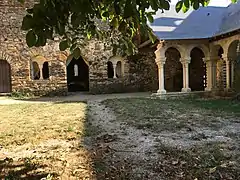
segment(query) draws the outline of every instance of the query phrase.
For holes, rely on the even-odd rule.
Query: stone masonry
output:
[[[14,1],[4,0],[0,2],[0,60],[5,60],[11,65],[11,84],[13,92],[29,92],[38,95],[64,95],[68,92],[67,81],[67,63],[71,60],[69,52],[63,52],[59,51],[57,40],[48,42],[46,46],[37,48],[28,48],[25,39],[25,33],[21,29],[21,22],[24,15],[27,4],[23,6]],[[127,92],[140,91],[156,91],[158,87],[157,67],[155,61],[154,48],[145,48],[141,50],[139,54],[131,57],[122,57],[123,69],[124,69],[123,76],[119,78],[108,78],[107,63],[112,56],[113,58],[112,47],[106,42],[101,42],[93,39],[92,41],[88,42],[85,48],[81,49],[83,58],[89,67],[89,92],[94,94],[99,93]],[[49,79],[43,79],[33,80],[31,66],[33,62],[37,62],[41,68],[44,62],[48,62],[49,68]]]

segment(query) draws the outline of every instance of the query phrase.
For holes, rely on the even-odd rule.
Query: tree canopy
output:
[[[128,55],[133,54],[136,45],[132,39],[138,35],[146,35],[153,43],[156,39],[151,29],[146,22],[153,22],[154,20],[153,16],[158,10],[167,11],[170,7],[170,0],[39,0],[31,8],[27,9],[27,15],[23,18],[22,25],[23,30],[27,31],[26,38],[27,45],[30,47],[37,46],[35,47],[44,46],[49,39],[51,40],[56,36],[60,37],[60,50],[65,50],[69,48],[71,52],[77,56],[80,56],[81,52],[79,47],[81,47],[87,39],[96,38],[108,38],[115,33],[121,36],[117,42],[112,41],[114,51],[119,48]],[[190,8],[197,9],[201,6],[207,6],[210,0],[179,0],[175,7],[177,12],[182,11],[187,12]],[[103,28],[100,24],[104,23],[109,28]],[[17,0],[22,3],[28,0]],[[232,2],[236,2],[238,0],[232,0]]]

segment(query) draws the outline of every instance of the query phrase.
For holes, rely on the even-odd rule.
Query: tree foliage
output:
[[[87,39],[96,38],[106,38],[110,37],[115,33],[122,35],[117,41],[112,41],[114,49],[119,48],[128,54],[134,54],[135,44],[133,38],[137,35],[146,35],[153,43],[156,39],[156,38],[147,23],[154,21],[153,15],[159,10],[165,11],[170,9],[170,0],[38,0],[38,2],[32,7],[26,10],[28,14],[23,18],[22,27],[23,30],[27,31],[26,40],[29,47],[36,46],[44,46],[49,39],[51,40],[56,36],[60,37],[61,41],[60,46],[60,50],[65,50],[69,48],[71,52],[80,53],[79,49]],[[178,13],[182,9],[185,13],[190,8],[198,9],[201,6],[207,6],[209,1],[210,0],[179,0],[176,6],[176,10]],[[102,27],[101,22],[107,25],[106,27]],[[22,3],[28,0],[17,0]]]

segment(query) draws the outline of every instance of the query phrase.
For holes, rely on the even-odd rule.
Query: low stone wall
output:
[[[127,79],[122,78],[120,79],[92,79],[90,82],[89,86],[90,91],[88,91],[92,94],[99,94],[114,93],[131,92],[137,91],[137,89],[134,85],[130,86]]]
[[[13,90],[13,92],[17,92],[24,93],[22,94],[29,93],[38,96],[63,96],[67,95],[67,82],[65,81],[56,81],[42,80],[38,80],[36,81],[26,81],[24,85],[21,84],[17,85],[15,83]]]
[[[147,87],[144,86],[143,83],[139,83],[138,79],[134,79],[134,77],[132,76],[127,78],[111,79],[92,79],[90,82],[89,92],[92,94],[99,94],[114,93],[118,93],[137,92],[145,92],[150,91],[154,92],[151,88]]]

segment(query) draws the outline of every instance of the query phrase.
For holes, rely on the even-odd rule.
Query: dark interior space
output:
[[[198,48],[194,48],[191,52],[191,62],[189,65],[190,78],[189,79],[189,85],[192,91],[204,91],[207,85],[207,84],[206,65],[203,59],[204,58],[204,54],[202,50]]]
[[[75,59],[73,58],[67,67],[67,77],[68,91],[70,92],[85,91],[89,91],[89,68],[85,61],[80,57],[79,59]]]
[[[166,52],[166,56],[165,71],[164,70],[165,76],[165,87],[168,92],[180,92],[183,87],[183,72],[182,65],[180,61],[180,56],[181,58],[179,51],[175,48],[169,48]]]

